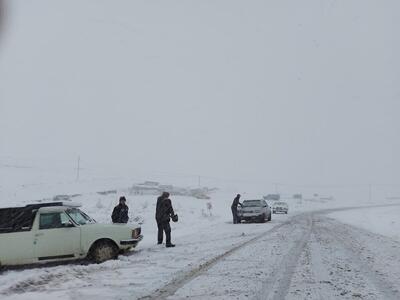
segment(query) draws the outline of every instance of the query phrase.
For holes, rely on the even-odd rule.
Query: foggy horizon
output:
[[[0,43],[0,163],[10,157],[16,161],[40,162],[41,166],[51,168],[59,164],[74,168],[79,155],[83,168],[102,169],[111,176],[148,173],[212,177],[223,179],[298,185],[332,185],[399,184],[400,167],[399,150],[400,74],[399,3],[387,0],[384,5],[370,1],[307,1],[307,5],[290,1],[249,1],[244,6],[242,1],[191,2],[175,1],[151,3],[124,1],[54,1],[44,0],[31,2],[7,1],[5,25]]]

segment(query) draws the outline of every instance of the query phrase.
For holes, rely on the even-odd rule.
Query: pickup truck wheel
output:
[[[104,241],[97,243],[94,247],[92,251],[91,256],[92,260],[97,263],[101,263],[107,260],[113,259],[117,257],[118,253],[118,250],[116,246],[112,243],[108,241]]]

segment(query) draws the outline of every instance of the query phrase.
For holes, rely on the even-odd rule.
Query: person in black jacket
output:
[[[237,207],[238,205],[242,206],[242,205],[239,201],[241,196],[242,195],[238,194],[237,195],[234,199],[232,204],[231,207],[233,218],[233,224],[237,224],[238,222],[237,211]]]
[[[129,209],[127,205],[126,204],[126,198],[123,196],[121,196],[119,200],[119,204],[118,205],[114,207],[111,218],[113,223],[127,223],[129,219],[128,213]]]
[[[174,215],[174,212],[171,201],[169,198],[169,193],[165,192],[157,199],[156,212],[156,220],[158,228],[158,244],[162,244],[163,240],[163,232],[165,232],[166,238],[166,247],[175,247],[175,245],[171,243],[171,228],[169,223],[170,221],[170,217]]]

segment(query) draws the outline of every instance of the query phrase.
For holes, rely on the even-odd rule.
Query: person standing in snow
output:
[[[233,218],[233,224],[237,224],[238,223],[237,210],[238,205],[242,206],[242,205],[239,201],[239,200],[241,196],[242,195],[238,194],[237,195],[234,199],[232,204],[231,207]]]
[[[163,192],[161,196],[157,198],[156,212],[156,216],[155,214],[158,230],[158,244],[162,244],[164,231],[166,236],[166,247],[175,247],[175,245],[171,243],[171,236],[170,217],[175,215],[173,209],[171,200],[169,198],[170,194],[167,192]]]
[[[127,205],[126,204],[126,198],[123,196],[122,195],[119,199],[119,203],[118,205],[114,207],[111,218],[113,223],[127,223],[129,219],[128,213],[129,209]]]

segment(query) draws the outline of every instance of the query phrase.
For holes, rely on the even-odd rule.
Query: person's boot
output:
[[[169,243],[170,244],[166,244],[166,247],[175,247],[175,244]]]
[[[158,241],[157,243],[158,245],[163,243],[161,242],[163,241]]]

